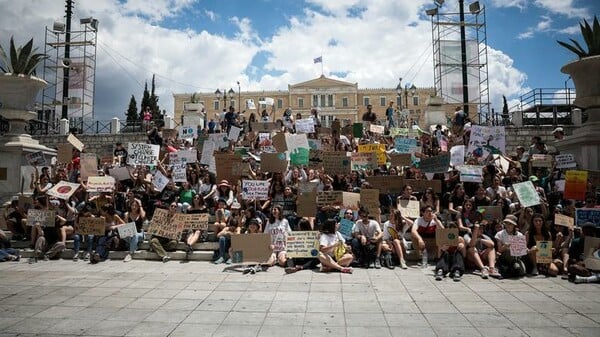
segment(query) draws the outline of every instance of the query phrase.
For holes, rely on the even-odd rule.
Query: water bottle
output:
[[[427,249],[423,249],[422,254],[422,268],[427,268],[428,264],[428,254]]]

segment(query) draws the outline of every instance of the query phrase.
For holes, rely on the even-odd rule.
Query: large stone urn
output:
[[[49,163],[52,157],[56,155],[56,151],[41,144],[27,133],[28,121],[36,118],[37,113],[33,111],[35,99],[40,90],[48,84],[43,80],[32,76],[5,74],[0,74],[0,115],[9,121],[9,130],[4,136],[0,137],[0,172],[6,172],[6,177],[3,173],[0,177],[0,202],[5,202],[17,194],[30,192],[29,184],[33,170],[25,158],[26,154],[42,151]]]
[[[556,142],[556,148],[562,153],[570,153],[574,155],[580,167],[587,170],[600,170],[600,60],[600,56],[591,56],[567,64],[561,68],[561,72],[570,75],[575,86],[576,92],[576,97],[574,104],[582,109],[587,113],[588,119],[581,128],[575,130],[572,135],[569,135],[560,141]]]

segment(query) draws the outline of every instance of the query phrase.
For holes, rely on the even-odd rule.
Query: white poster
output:
[[[309,118],[305,119],[300,119],[296,120],[295,124],[297,133],[314,133],[315,131],[314,126],[314,122],[312,118]]]
[[[242,180],[242,199],[246,200],[250,200],[254,199],[259,200],[264,200],[268,199],[268,195],[270,183],[269,181],[255,180]]]
[[[560,154],[555,156],[556,167],[557,169],[570,168],[574,168],[578,165],[577,164],[573,155],[571,154]]]
[[[197,162],[197,150],[195,149],[188,149],[184,150],[180,150],[176,152],[173,152],[169,153],[169,162],[171,165],[175,165],[193,163]]]
[[[460,181],[463,182],[472,182],[479,183],[483,182],[483,178],[482,171],[483,167],[481,166],[463,165],[462,166],[458,166],[457,168],[460,173]]]
[[[215,145],[217,149],[227,148],[229,145],[229,140],[227,134],[223,133],[216,133],[214,134],[209,134],[209,140],[213,142]]]
[[[169,181],[170,180],[159,171],[157,171],[152,181],[154,187],[157,191],[161,192],[165,188]]]
[[[469,140],[468,152],[469,156],[474,157],[481,161],[485,160],[491,154],[496,154],[505,153],[506,134],[504,126],[496,126],[492,127],[473,125],[471,128],[471,132]]]
[[[77,183],[72,183],[65,181],[61,181],[55,185],[49,190],[47,192],[48,195],[64,200],[68,200],[72,195],[81,185]]]
[[[450,164],[451,165],[455,167],[462,165],[464,165],[464,158],[465,146],[463,145],[454,145],[450,150],[451,155]]]
[[[228,140],[237,141],[239,138],[240,134],[242,130],[241,128],[235,126],[231,126],[230,129],[228,136]]]
[[[186,170],[186,164],[176,164],[178,165],[173,165],[172,177],[174,182],[185,182],[187,181]]]
[[[196,138],[198,137],[197,130],[197,126],[191,125],[185,125],[183,126],[179,126],[178,128],[179,138],[184,139],[191,139]]]
[[[116,226],[120,238],[122,239],[135,236],[137,233],[137,229],[134,221],[120,225]]]
[[[160,147],[159,145],[155,145],[142,143],[128,143],[128,158],[127,163],[130,165],[157,165],[158,159],[159,159]]]

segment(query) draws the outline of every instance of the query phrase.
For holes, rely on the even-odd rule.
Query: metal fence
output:
[[[112,134],[117,133],[113,128],[114,125],[112,120],[90,120],[74,119],[69,121],[69,128],[68,132],[75,134]],[[60,133],[60,120],[51,120],[47,121],[35,120],[30,120],[26,130],[31,136],[42,135],[56,135]],[[137,133],[146,132],[159,123],[165,124],[163,119],[157,119],[149,122],[118,120],[119,133]],[[0,135],[6,134],[9,130],[9,121],[0,116]]]
[[[513,121],[520,118],[522,125],[572,125],[573,121],[572,110],[577,107],[572,103],[576,96],[574,88],[536,88],[520,96],[518,103],[509,109]],[[586,118],[585,112],[582,117],[584,122]]]

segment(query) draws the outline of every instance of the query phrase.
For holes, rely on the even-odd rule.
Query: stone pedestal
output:
[[[419,123],[422,129],[429,130],[430,126],[439,124],[444,126],[448,126],[448,122],[445,110],[443,107],[443,98],[436,96],[432,96],[427,99],[426,103],[427,107]]]
[[[600,121],[588,121],[581,127],[574,130],[572,135],[566,136],[563,140],[558,141],[553,144],[560,153],[567,154],[573,154],[580,168],[588,170],[600,171]],[[588,109],[589,116],[596,116],[600,115],[600,108]]]

